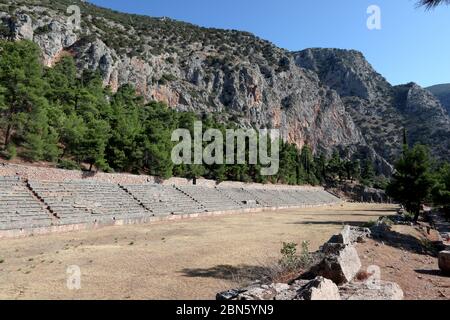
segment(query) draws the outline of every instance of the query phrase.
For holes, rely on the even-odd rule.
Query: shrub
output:
[[[310,242],[308,241],[303,241],[302,244],[302,250],[299,259],[300,265],[303,267],[307,266],[311,263],[312,259],[311,255],[309,251]]]
[[[377,223],[377,222],[372,220],[370,221],[369,221],[363,224],[362,227],[366,228],[370,228],[374,227]]]
[[[283,242],[283,246],[281,250],[280,251],[282,255],[281,259],[280,259],[279,263],[282,267],[286,269],[291,270],[295,269],[298,263],[298,257],[296,256],[297,250],[297,244],[295,243],[289,243]]]
[[[7,159],[10,160],[14,159],[17,155],[17,151],[15,145],[11,144],[7,147]]]
[[[282,267],[288,271],[292,271],[301,268],[303,268],[309,265],[312,259],[311,255],[309,251],[309,245],[310,245],[309,241],[303,241],[301,247],[301,251],[300,255],[297,255],[297,243],[283,243],[283,246],[281,250],[282,257],[279,262]]]
[[[61,169],[74,170],[80,170],[81,168],[79,164],[72,160],[64,159],[60,159],[57,165],[57,167]]]

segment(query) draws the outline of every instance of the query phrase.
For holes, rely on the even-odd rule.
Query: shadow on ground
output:
[[[419,239],[411,235],[405,234],[391,230],[389,231],[385,231],[378,234],[377,233],[373,234],[374,236],[374,240],[385,245],[400,249],[414,253],[423,255],[427,255],[437,257],[438,251],[434,244],[430,241],[425,238]]]
[[[378,218],[383,215],[377,214],[369,214],[361,213],[359,214],[355,213],[351,213],[345,214],[347,213],[343,213],[339,215],[342,216],[347,216],[351,217],[353,216],[370,217],[374,217]],[[313,213],[314,217],[319,216],[317,217],[324,216],[329,217],[333,215],[334,214],[327,213],[321,214],[323,213]],[[299,213],[295,215],[299,216],[310,216],[311,214],[307,212],[303,213]]]
[[[433,269],[435,270],[413,270],[417,273],[425,275],[429,275],[439,277],[447,278],[448,277],[439,270]]]
[[[338,221],[340,222],[334,221],[300,221],[296,222],[292,222],[287,224],[306,225],[335,225],[342,226],[346,225],[357,226],[363,226],[367,223],[363,221]]]
[[[241,282],[253,281],[271,277],[273,274],[273,270],[269,267],[259,266],[241,265],[237,266],[225,265],[219,265],[209,268],[187,268],[180,270],[184,277],[203,278],[211,278]]]

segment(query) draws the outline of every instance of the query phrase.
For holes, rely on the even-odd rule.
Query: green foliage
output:
[[[377,222],[377,221],[372,220],[367,222],[366,222],[362,224],[362,227],[367,228],[371,228],[375,226],[376,226]]]
[[[387,187],[387,194],[395,200],[404,205],[405,209],[415,215],[414,221],[418,221],[421,205],[430,198],[431,190],[435,183],[431,170],[431,160],[427,148],[422,145],[416,145],[411,149],[405,148],[402,156],[395,165],[395,172],[391,181]]]
[[[376,174],[374,169],[373,164],[371,161],[366,159],[363,163],[363,165],[361,171],[361,179],[363,184],[368,186],[372,186],[373,185]]]
[[[57,164],[57,167],[61,169],[74,170],[80,170],[80,165],[74,161],[73,161],[69,159],[60,159]]]
[[[300,268],[305,268],[311,263],[312,259],[309,249],[309,245],[310,245],[309,241],[303,241],[301,247],[301,251],[300,255],[297,255],[297,248],[298,244],[292,242],[288,243],[284,242],[281,250],[280,251],[281,255],[281,259],[279,261],[280,266],[284,269],[288,271],[294,271]]]
[[[295,243],[289,243],[283,242],[283,244],[282,248],[280,252],[282,256],[279,262],[280,265],[284,268],[288,270],[294,270],[296,269],[298,265],[297,248],[298,245]]]
[[[35,115],[36,112],[41,112],[35,109],[41,108],[44,101],[41,97],[45,83],[42,79],[43,72],[43,68],[40,62],[40,52],[38,47],[31,42],[25,41],[18,42],[0,41],[0,50],[1,54],[0,65],[0,80],[2,97],[0,107],[1,116],[0,124],[5,130],[5,135],[4,144],[6,148],[9,144],[14,131],[22,129],[29,120],[29,115]]]
[[[9,144],[6,151],[7,151],[7,158],[8,160],[12,160],[12,159],[16,158],[17,154],[17,150],[15,145],[13,144]]]
[[[445,163],[437,170],[436,175],[436,182],[437,182],[432,191],[433,200],[435,205],[442,206],[444,210],[450,218],[450,163]]]

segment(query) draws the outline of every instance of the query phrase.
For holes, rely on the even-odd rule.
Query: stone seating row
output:
[[[179,215],[209,212],[230,211],[243,209],[269,207],[294,207],[336,203],[340,200],[329,193],[319,189],[315,190],[286,188],[282,189],[239,187],[212,187],[187,185],[183,186],[172,186],[155,184],[125,185],[87,180],[78,180],[63,182],[30,180],[25,182],[16,177],[0,177],[0,229],[21,228],[32,228],[41,226],[75,224],[110,221],[145,217],[171,215]]]
[[[51,225],[53,221],[52,216],[46,208],[44,204],[39,201],[28,188],[26,184],[17,177],[4,177],[3,175],[0,179],[0,230],[18,229],[29,228],[46,227]]]
[[[104,222],[129,218],[139,217],[147,215],[148,211],[129,194],[116,184],[87,181],[57,182],[49,181],[30,181],[29,184],[32,189],[49,208],[52,213],[58,218],[60,224],[72,224],[78,220],[78,223],[91,222]]]

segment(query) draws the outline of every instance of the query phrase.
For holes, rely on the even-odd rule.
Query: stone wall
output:
[[[143,175],[119,174],[111,174],[99,172],[87,172],[72,170],[67,170],[54,168],[31,166],[1,163],[0,166],[0,176],[18,176],[24,179],[30,179],[42,181],[60,181],[83,180],[92,180],[111,183],[132,184],[154,183],[158,182],[156,178],[151,176]]]
[[[192,185],[193,181],[189,179],[175,177],[165,180],[153,176],[145,175],[137,175],[118,173],[88,172],[35,166],[14,164],[0,163],[0,176],[18,176],[24,179],[29,179],[41,181],[58,181],[62,182],[74,180],[92,180],[101,182],[116,183],[125,185],[129,185],[150,183],[154,183],[166,185],[176,185],[180,186],[187,185]],[[235,187],[239,188],[243,187],[271,189],[278,190],[286,189],[317,190],[323,190],[323,187],[301,186],[273,185],[266,184],[248,183],[228,181],[217,184],[215,180],[197,179],[196,186],[213,187],[217,186],[222,187]]]

